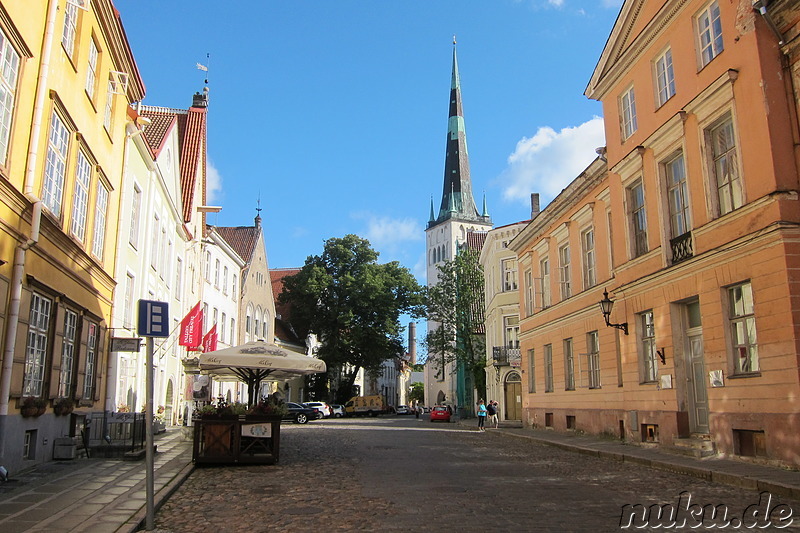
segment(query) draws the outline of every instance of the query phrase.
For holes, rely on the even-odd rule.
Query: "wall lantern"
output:
[[[614,301],[610,299],[606,290],[604,290],[604,297],[599,303],[605,321],[606,327],[613,327],[619,329],[623,331],[625,335],[628,335],[628,323],[626,322],[618,324],[611,323],[609,319],[614,305]]]

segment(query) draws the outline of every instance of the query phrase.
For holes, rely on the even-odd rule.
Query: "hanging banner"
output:
[[[204,337],[202,343],[203,352],[206,353],[218,350],[217,349],[218,334],[217,333],[216,324],[214,324]]]
[[[191,349],[197,349],[201,344],[202,340],[203,318],[203,312],[200,301],[194,306],[181,322],[180,332],[178,344]]]

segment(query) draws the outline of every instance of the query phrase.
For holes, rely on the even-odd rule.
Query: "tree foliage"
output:
[[[411,389],[408,397],[409,401],[424,402],[424,383],[421,382],[411,383]]]
[[[429,359],[434,365],[437,374],[445,372],[447,363],[458,362],[471,375],[475,386],[479,393],[485,395],[485,349],[484,320],[485,306],[483,270],[478,260],[477,252],[470,249],[462,249],[453,260],[446,260],[439,267],[439,279],[436,284],[428,288],[426,302],[428,312],[429,328],[425,338]]]
[[[407,314],[417,318],[423,314],[423,290],[409,270],[396,262],[381,264],[377,262],[379,254],[372,248],[367,240],[351,234],[341,238],[332,238],[325,241],[322,255],[309,256],[299,273],[284,280],[284,290],[280,296],[280,301],[291,305],[293,326],[298,330],[313,332],[320,338],[321,345],[317,354],[330,367],[348,370],[347,381],[341,388],[340,401],[348,399],[352,385],[360,368],[372,373],[378,372],[383,360],[404,355],[400,315]]]

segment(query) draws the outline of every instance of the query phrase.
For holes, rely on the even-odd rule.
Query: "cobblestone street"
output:
[[[653,470],[642,466],[586,456],[489,431],[482,433],[452,424],[432,424],[426,419],[390,417],[374,419],[316,421],[304,426],[285,424],[282,428],[281,464],[273,466],[217,467],[198,468],[162,508],[155,519],[158,529],[176,532],[373,531],[620,531],[620,517],[623,504],[677,504],[680,493],[687,490],[694,503],[726,506],[729,519],[739,519],[747,507],[760,502],[758,492],[711,483],[688,476]],[[800,504],[783,497],[772,497],[770,510],[783,503],[790,506],[795,520],[783,531],[800,531]]]

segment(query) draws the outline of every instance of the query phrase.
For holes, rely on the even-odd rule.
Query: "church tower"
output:
[[[482,211],[478,210],[473,196],[456,50],[454,39],[450,101],[442,198],[437,214],[434,210],[434,203],[431,197],[429,221],[426,230],[426,270],[428,287],[438,282],[438,266],[444,261],[453,259],[461,246],[466,244],[468,231],[482,232],[492,230],[492,221],[487,211],[484,197]],[[454,405],[457,398],[454,364],[450,363],[443,368],[439,364],[426,364],[425,379],[425,400],[429,405],[444,404]],[[438,323],[429,321],[427,327],[429,332],[438,328]],[[429,363],[435,358],[435,354],[429,354]]]
[[[435,284],[438,278],[437,265],[447,259],[452,260],[459,247],[465,243],[468,231],[489,231],[492,227],[491,219],[486,210],[485,198],[481,212],[477,209],[472,190],[468,152],[456,50],[454,41],[446,152],[442,197],[438,213],[435,213],[433,199],[431,199],[430,214],[426,230],[427,266],[427,282],[429,286]]]

